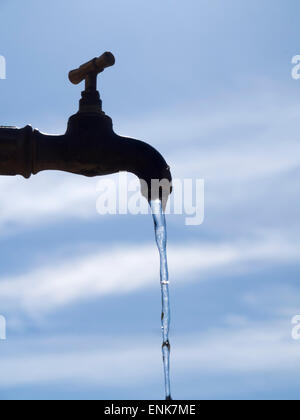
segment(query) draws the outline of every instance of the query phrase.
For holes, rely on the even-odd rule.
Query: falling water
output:
[[[167,238],[166,221],[162,206],[162,202],[159,200],[152,200],[150,204],[154,221],[156,240],[160,256],[160,276],[162,299],[162,313],[161,317],[163,340],[162,349],[164,370],[165,386],[166,399],[171,401],[170,378],[170,345],[169,340],[170,318],[169,286],[168,268],[166,247],[167,245]]]

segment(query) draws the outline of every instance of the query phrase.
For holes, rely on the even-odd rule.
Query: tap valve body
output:
[[[82,65],[77,69],[73,70],[69,72],[69,78],[70,82],[76,85],[85,80],[85,89],[82,93],[82,97],[80,101],[80,105],[79,112],[82,113],[82,112],[103,113],[102,108],[102,102],[100,98],[99,92],[97,90],[97,78],[98,74],[102,72],[106,68],[115,65],[115,58],[113,54],[109,52],[106,52],[97,58],[95,58]]]

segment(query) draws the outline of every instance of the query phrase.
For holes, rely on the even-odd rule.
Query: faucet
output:
[[[69,73],[69,81],[76,85],[85,80],[85,89],[82,93],[78,112],[69,118],[67,129],[65,135],[47,135],[33,129],[29,125],[21,129],[14,127],[0,127],[0,175],[21,175],[26,178],[46,170],[56,170],[91,177],[116,173],[122,171],[132,172],[140,179],[142,187],[141,192],[148,200],[160,198],[165,205],[172,188],[171,184],[172,180],[170,169],[162,155],[153,147],[142,141],[117,135],[113,129],[112,119],[103,112],[101,99],[97,87],[97,76],[106,68],[115,64],[115,59],[112,53],[107,52],[99,57],[87,62]],[[165,181],[169,182],[169,189],[161,188],[157,191],[153,191],[151,180]]]

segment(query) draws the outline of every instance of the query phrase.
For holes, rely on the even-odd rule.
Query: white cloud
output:
[[[59,381],[67,381],[74,380],[82,383],[82,381],[101,384],[106,387],[116,385],[126,386],[141,380],[148,375],[152,376],[155,371],[155,355],[148,349],[141,345],[125,348],[117,342],[116,348],[103,348],[103,344],[98,341],[95,349],[83,350],[73,350],[71,345],[60,351],[56,348],[60,346],[57,342],[53,352],[45,351],[42,356],[40,352],[33,354],[26,354],[21,356],[7,357],[1,357],[0,362],[0,368],[2,371],[0,382],[0,386],[7,387],[17,385],[39,384],[43,383],[47,384]],[[77,340],[76,349],[81,347]],[[91,337],[84,337],[85,341]],[[146,359],[148,363],[144,363]]]
[[[146,381],[154,381],[162,378],[160,345],[155,337],[98,338],[83,335],[77,338],[67,337],[53,337],[49,339],[28,339],[28,348],[20,354],[17,340],[11,342],[12,352],[3,353],[0,360],[0,386],[5,388],[12,386],[63,383],[83,384],[122,387],[136,386]],[[176,336],[172,341],[172,354],[171,365],[173,382],[179,384],[182,377],[199,376],[198,383],[204,385],[201,380],[205,374],[214,375],[243,374],[246,378],[250,375],[261,374],[272,373],[273,381],[277,374],[284,374],[294,375],[300,369],[299,344],[291,339],[291,324],[280,321],[256,323],[246,322],[240,327],[221,328],[202,335],[196,333],[186,336]],[[272,382],[272,386],[280,386],[280,379],[277,384]],[[243,390],[248,391],[246,382]],[[224,389],[225,394],[231,391]],[[260,387],[259,380],[256,389]]]
[[[192,369],[193,366],[205,372],[215,373],[230,372],[236,373],[251,372],[278,372],[296,369],[300,367],[299,354],[299,343],[293,341],[291,336],[292,326],[289,322],[276,322],[247,323],[240,328],[225,328],[211,332],[203,338],[199,337],[189,338],[190,343],[195,343],[184,348],[178,343],[182,340],[176,340],[179,346],[178,353],[178,362],[187,369]],[[177,353],[176,346],[173,352]]]
[[[0,213],[0,225],[3,230],[12,225],[23,226],[35,224],[50,223],[57,220],[57,218],[72,217],[87,218],[96,214],[95,202],[97,197],[95,183],[87,178],[73,176],[62,173],[42,173],[27,180],[20,177],[0,177],[1,204]]]
[[[53,310],[58,307],[90,298],[116,294],[129,293],[147,287],[158,287],[159,260],[154,243],[136,246],[116,247],[108,251],[102,251],[60,262],[56,261],[54,265],[32,269],[26,274],[13,277],[3,277],[0,282],[0,302],[2,310],[9,308],[24,310],[29,313],[35,314]],[[278,264],[288,261],[297,261],[300,250],[300,243],[291,243],[280,238],[272,237],[250,242],[246,242],[211,244],[198,242],[169,247],[169,260],[171,281],[175,283],[199,280],[202,281],[218,275],[222,272],[222,276],[229,272],[233,274],[237,271],[250,271],[264,264]]]

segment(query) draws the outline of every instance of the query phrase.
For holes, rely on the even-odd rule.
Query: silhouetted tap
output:
[[[169,166],[159,152],[148,144],[138,140],[117,135],[113,130],[112,120],[102,110],[102,102],[97,87],[97,76],[107,67],[114,65],[115,61],[114,57],[111,53],[107,52],[101,56],[90,61],[69,73],[69,80],[76,85],[85,79],[85,89],[82,94],[78,113],[70,117],[66,133],[60,136],[45,135],[29,126],[22,129],[11,127],[0,127],[0,175],[21,175],[26,178],[45,170],[59,170],[90,177],[111,174],[121,171],[131,172],[144,181],[148,189],[141,190],[147,199],[151,199],[151,179],[167,180],[171,187],[171,175]],[[161,197],[162,190],[159,195],[165,202],[170,192],[164,197]]]

